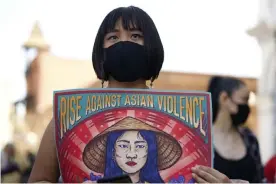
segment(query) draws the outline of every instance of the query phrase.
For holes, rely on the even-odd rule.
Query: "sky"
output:
[[[28,38],[33,25],[35,21],[39,21],[44,37],[51,47],[51,52],[56,55],[62,57],[87,61],[91,59],[91,53],[96,33],[102,21],[106,14],[116,7],[134,5],[143,9],[151,16],[155,23],[161,37],[165,51],[165,61],[162,69],[167,71],[188,72],[196,72],[212,74],[221,74],[252,77],[259,77],[261,70],[261,50],[256,40],[252,37],[246,34],[246,30],[252,27],[257,23],[259,10],[259,0],[172,0],[168,1],[154,0],[76,0],[0,0],[0,61],[2,65],[0,75],[0,80],[11,87],[13,90],[12,99],[18,99],[24,97],[26,85],[24,79],[25,62],[25,57],[22,45]]]

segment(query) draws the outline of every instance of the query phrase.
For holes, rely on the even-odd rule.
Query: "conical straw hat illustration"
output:
[[[118,122],[112,126],[108,128],[93,139],[87,144],[83,152],[83,160],[85,165],[90,169],[98,173],[104,173],[105,165],[105,157],[106,151],[107,137],[109,132],[127,130],[146,130],[150,131],[155,132],[156,136],[157,143],[158,157],[158,169],[163,170],[168,168],[175,164],[178,161],[182,154],[182,149],[180,145],[177,140],[175,140],[172,136],[153,127],[135,118],[130,117],[126,117]]]

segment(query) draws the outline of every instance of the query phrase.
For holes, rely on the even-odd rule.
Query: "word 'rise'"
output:
[[[203,102],[205,98],[200,96],[184,96],[156,95],[128,95],[113,94],[109,95],[90,95],[85,98],[81,95],[68,96],[61,97],[59,104],[60,112],[59,110],[60,124],[60,133],[61,137],[82,118],[82,116],[86,116],[94,112],[105,109],[119,107],[142,107],[150,109],[155,109],[169,114],[179,118],[185,122],[189,122],[189,125],[194,128],[199,128],[202,135],[206,137],[206,133],[203,127],[203,118],[204,114],[203,107]],[[85,99],[85,103],[80,102]]]

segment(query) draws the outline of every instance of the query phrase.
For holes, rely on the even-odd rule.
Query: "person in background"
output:
[[[274,155],[266,164],[264,168],[264,174],[267,180],[267,182],[272,183],[276,183],[276,155]]]
[[[264,178],[263,167],[261,161],[259,146],[257,139],[253,133],[249,129],[242,126],[246,121],[250,112],[250,108],[248,104],[249,96],[249,90],[243,81],[234,78],[214,76],[210,79],[208,90],[212,96],[213,124],[214,160],[214,167],[215,169],[233,179],[240,179],[255,183],[265,182]]]
[[[98,31],[95,41],[92,56],[94,70],[97,76],[102,82],[102,88],[105,81],[109,82],[107,88],[128,88],[149,89],[145,82],[150,81],[152,84],[158,76],[164,61],[164,49],[159,34],[153,21],[148,14],[138,7],[131,6],[129,7],[122,7],[115,9],[108,14],[103,21]],[[42,138],[34,166],[32,170],[29,182],[58,182],[60,174],[56,150],[55,135],[55,122],[51,120]],[[201,166],[192,169],[194,178],[198,182],[221,183],[227,183],[231,182],[228,177],[212,168]]]
[[[15,148],[13,144],[12,143],[8,143],[4,148],[1,153],[1,175],[2,177],[8,174],[15,172],[20,172],[19,166],[18,165],[15,161],[14,159],[15,157]]]
[[[20,180],[22,180],[19,182],[23,183],[27,183],[33,167],[35,160],[35,155],[33,153],[29,152],[27,152],[27,160],[29,164],[27,168],[21,173],[21,178]]]

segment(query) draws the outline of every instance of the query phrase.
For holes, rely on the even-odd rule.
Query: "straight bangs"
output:
[[[136,29],[140,31],[144,34],[145,30],[144,31],[145,26],[143,13],[138,10],[133,9],[135,8],[129,7],[123,7],[112,11],[106,18],[106,22],[105,20],[104,23],[102,32],[105,36],[108,33],[113,31],[118,20],[121,19],[122,21],[122,26],[125,30],[129,30]]]

